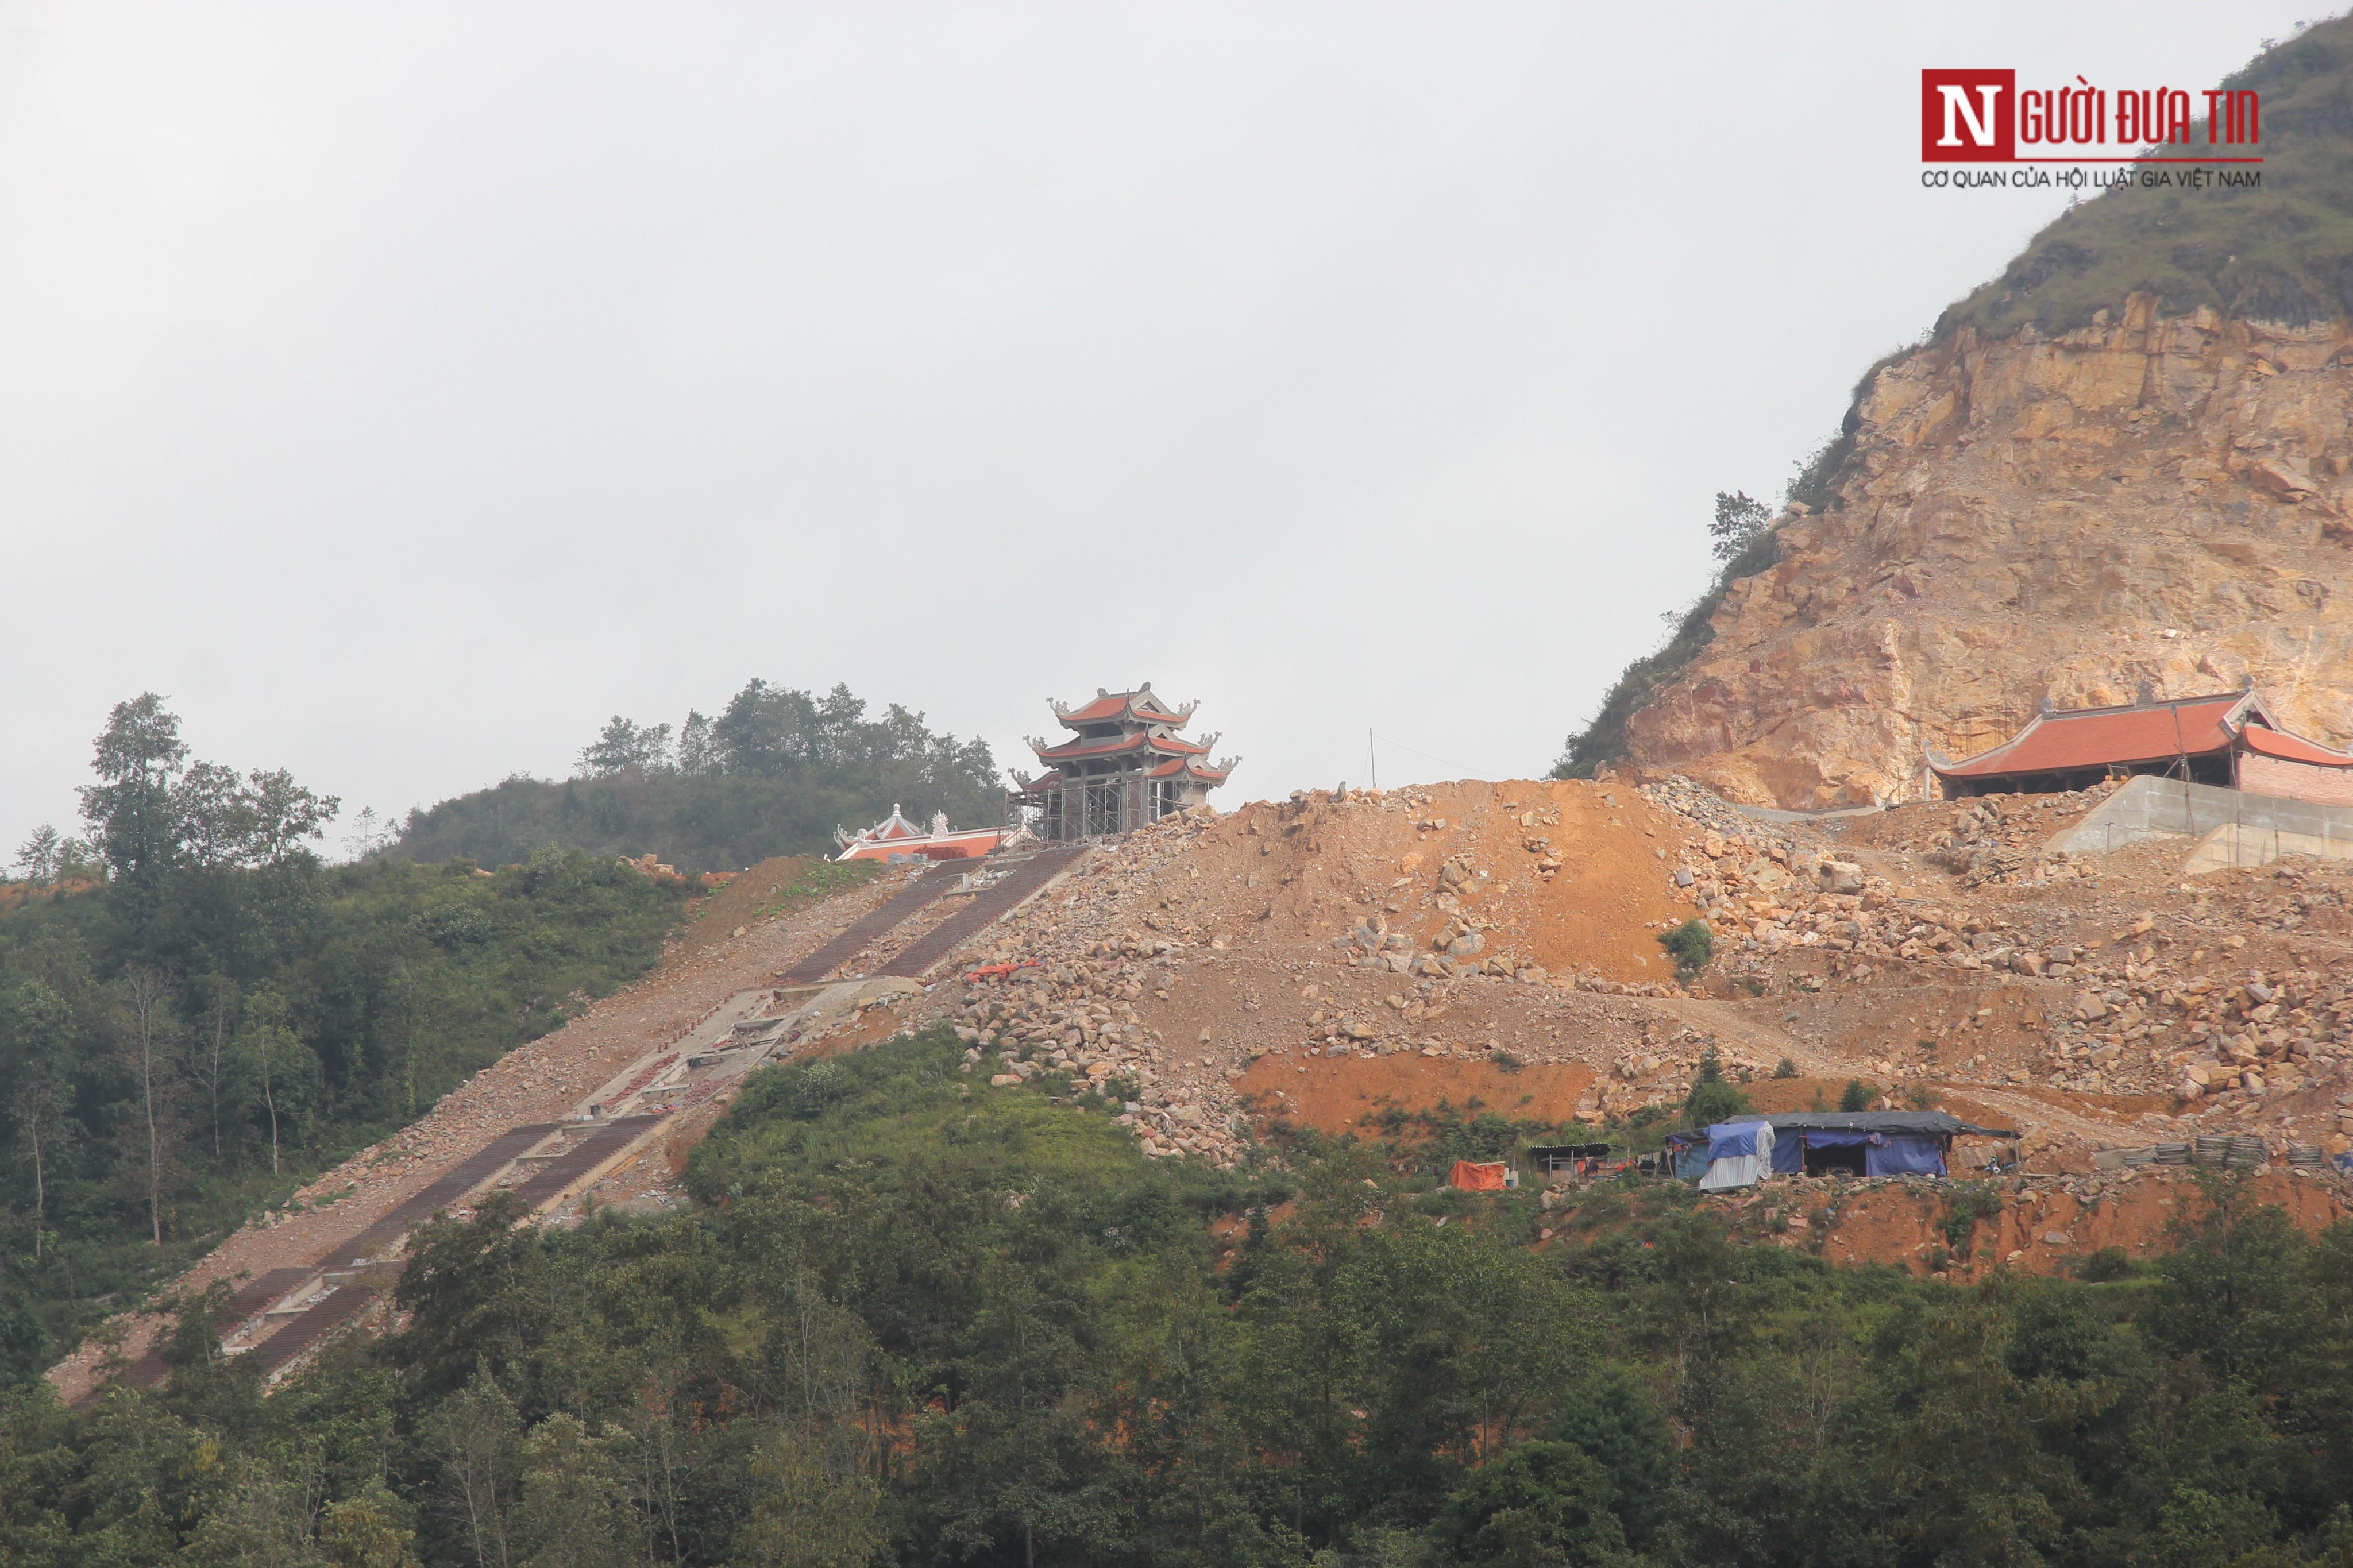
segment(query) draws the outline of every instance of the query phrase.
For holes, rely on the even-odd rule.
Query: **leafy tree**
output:
[[[1708,528],[1714,554],[1718,560],[1730,561],[1741,555],[1766,531],[1771,518],[1768,508],[1742,492],[1716,492],[1714,517]]]
[[[122,883],[132,901],[134,919],[151,910],[164,873],[177,861],[181,847],[180,798],[175,788],[189,750],[179,736],[179,721],[153,692],[116,705],[96,742],[93,768],[101,782],[79,788],[81,812],[108,866]]]
[[[399,820],[380,815],[372,807],[363,807],[353,820],[351,832],[345,841],[349,858],[355,860],[364,860],[380,857],[397,846],[401,830]]]
[[[710,773],[717,763],[718,755],[711,721],[698,710],[691,710],[680,730],[676,761],[678,771],[688,775],[701,775]]]
[[[2256,1202],[2241,1175],[2200,1169],[2202,1202],[2174,1223],[2175,1249],[2156,1263],[2158,1285],[2148,1317],[2148,1330],[2160,1344],[2204,1360],[2219,1377],[2252,1379],[2258,1386],[2279,1388],[2288,1383],[2287,1371],[2311,1342],[2316,1307],[2308,1246],[2280,1208]]]
[[[1704,970],[1713,959],[1713,932],[1704,921],[1694,918],[1661,935],[1658,939],[1673,960],[1679,979],[1688,981]]]
[[[1650,1394],[1623,1365],[1609,1364],[1588,1376],[1562,1404],[1554,1419],[1553,1436],[1579,1447],[1609,1474],[1612,1504],[1631,1545],[1644,1548],[1667,1521],[1669,1499],[1676,1478],[1673,1437]]]
[[[459,1521],[477,1568],[510,1568],[509,1522],[520,1485],[522,1425],[513,1404],[485,1370],[478,1369],[470,1381],[442,1405],[430,1427],[429,1450],[441,1471],[451,1513]]]
[[[1712,1047],[1704,1052],[1699,1062],[1697,1075],[1684,1102],[1683,1116],[1691,1125],[1712,1126],[1753,1110],[1752,1103],[1741,1087],[1724,1079],[1719,1057]]]
[[[753,1463],[750,1473],[754,1485],[750,1521],[736,1540],[737,1561],[782,1568],[863,1568],[878,1560],[889,1542],[882,1517],[881,1489],[864,1472],[832,1473],[818,1447],[780,1433]]]
[[[179,854],[194,866],[215,868],[241,864],[257,828],[239,775],[234,769],[201,760],[189,765],[171,784],[171,807]]]
[[[61,841],[57,830],[51,824],[44,823],[37,827],[18,850],[16,865],[28,879],[37,884],[51,883],[58,878]]]
[[[2196,1486],[2178,1486],[2159,1518],[2156,1544],[2168,1568],[2226,1568],[2260,1560],[2256,1554],[2276,1538],[2277,1521],[2259,1500],[2242,1495],[2216,1495]]]
[[[627,1508],[623,1448],[627,1436],[614,1427],[596,1435],[576,1415],[559,1411],[542,1421],[524,1441],[521,1501],[516,1519],[522,1563],[532,1568],[622,1568],[632,1561],[635,1528]]]
[[[103,877],[105,868],[102,856],[87,839],[69,837],[58,844],[56,880],[60,883],[96,881]]]
[[[1001,820],[1005,789],[987,743],[930,731],[923,714],[892,704],[878,715],[842,685],[821,696],[754,679],[712,720],[691,710],[670,757],[667,725],[644,726],[617,715],[580,757],[580,776],[557,784],[518,778],[410,816],[400,851],[417,859],[467,858],[486,865],[515,864],[550,845],[568,845],[603,855],[635,857],[649,851],[687,870],[737,869],[776,854],[830,853],[836,827],[873,821],[896,802],[919,820],[939,810],[965,826]]]
[[[1874,1094],[1871,1086],[1859,1079],[1851,1079],[1841,1092],[1838,1109],[1842,1112],[1860,1112],[1870,1110]]]
[[[255,997],[248,1010],[250,1021],[237,1037],[236,1068],[248,1108],[268,1130],[272,1175],[280,1172],[283,1133],[306,1123],[321,1103],[324,1076],[316,1052],[286,1025],[287,1010],[282,999],[266,993]]]
[[[1608,1472],[1576,1444],[1537,1440],[1515,1446],[1504,1458],[1477,1468],[1447,1503],[1437,1531],[1456,1562],[1477,1568],[1613,1568],[1627,1562],[1625,1530],[1613,1509],[1613,1491]]]
[[[617,714],[607,722],[597,741],[581,751],[578,761],[584,776],[607,778],[628,775],[643,776],[670,767],[670,725],[642,726]]]
[[[320,1517],[319,1543],[326,1562],[337,1568],[418,1568],[417,1560],[409,1548],[415,1533],[400,1525],[400,1504],[380,1484],[329,1505]]]
[[[340,797],[320,795],[296,784],[286,769],[251,771],[248,775],[240,801],[246,833],[244,847],[248,864],[265,867],[284,867],[300,858],[307,861],[311,857],[306,841],[322,838],[325,826],[340,812]]]
[[[188,1036],[187,1077],[204,1096],[212,1156],[217,1160],[221,1154],[221,1111],[224,1094],[229,1089],[236,1068],[236,1056],[231,1047],[232,1016],[235,1010],[235,985],[226,975],[206,975],[195,988],[202,997],[199,1021]]]
[[[71,1023],[66,1003],[40,981],[24,977],[0,993],[0,1060],[14,1064],[8,1089],[10,1110],[23,1154],[33,1169],[32,1216],[36,1262],[41,1258],[46,1234],[47,1167],[74,1126],[68,1118],[71,1090],[68,1033]]]

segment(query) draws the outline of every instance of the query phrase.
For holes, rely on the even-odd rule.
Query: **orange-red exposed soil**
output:
[[[1596,1078],[1591,1068],[1583,1063],[1530,1064],[1510,1072],[1488,1061],[1423,1058],[1419,1056],[1310,1058],[1301,1053],[1271,1053],[1256,1060],[1236,1083],[1240,1093],[1251,1099],[1262,1121],[1281,1121],[1329,1134],[1351,1131],[1385,1110],[1436,1110],[1442,1105],[1462,1112],[1489,1111],[1514,1121],[1559,1124],[1575,1119],[1577,1103]]]
[[[1496,948],[1556,971],[1585,970],[1622,982],[1671,981],[1672,966],[1658,943],[1655,921],[1685,920],[1692,910],[1672,898],[1666,872],[1681,849],[1689,826],[1630,790],[1561,781],[1461,782],[1389,793],[1415,803],[1407,810],[1310,808],[1312,820],[1283,823],[1275,809],[1254,805],[1202,838],[1193,857],[1214,890],[1261,891],[1221,909],[1227,926],[1264,922],[1293,937],[1332,926],[1332,895],[1380,909],[1423,947],[1446,919],[1425,903],[1445,862],[1460,858],[1478,872],[1459,896],[1464,912],[1498,924],[1507,934]],[[1560,865],[1547,880],[1536,870],[1547,853]]]
[[[2002,1211],[1977,1225],[1968,1260],[1947,1259],[1947,1278],[1980,1280],[2000,1267],[2041,1276],[2063,1272],[2093,1252],[2113,1246],[2137,1258],[2168,1249],[2177,1224],[2194,1218],[2204,1207],[2202,1193],[2186,1173],[2152,1169],[2084,1199],[2055,1185],[2033,1184],[2024,1193],[2005,1193]],[[1821,1233],[1821,1255],[1834,1263],[1888,1262],[1925,1274],[1949,1243],[1943,1228],[1949,1208],[1947,1193],[1923,1185],[1890,1183],[1837,1194],[1834,1183],[1812,1183],[1800,1189],[1786,1184],[1749,1202],[1751,1205],[1788,1205],[1792,1213],[1812,1215],[1810,1226],[1792,1235],[1804,1240]],[[2348,1208],[2332,1184],[2271,1170],[2253,1178],[2250,1190],[2255,1202],[2278,1205],[2308,1235],[2348,1217]]]

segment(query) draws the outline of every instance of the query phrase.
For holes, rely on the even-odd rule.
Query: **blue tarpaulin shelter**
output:
[[[1769,1153],[1773,1144],[1769,1122],[1760,1121],[1722,1123],[1709,1126],[1707,1154],[1710,1160],[1756,1155],[1761,1152]],[[1760,1152],[1760,1136],[1764,1146]]]
[[[1708,1128],[1707,1169],[1699,1184],[1702,1191],[1715,1191],[1753,1185],[1769,1173],[1776,1142],[1775,1130],[1767,1121],[1742,1121],[1713,1125]]]
[[[1761,1155],[1774,1175],[1843,1169],[1862,1175],[1947,1174],[1946,1155],[1953,1137],[1959,1135],[2015,1139],[2017,1132],[1973,1125],[1941,1111],[1819,1112],[1760,1115],[1671,1135],[1671,1142],[1695,1152],[1704,1146],[1708,1160]],[[1685,1159],[1678,1158],[1677,1174],[1685,1174]],[[1746,1184],[1703,1182],[1703,1185]]]

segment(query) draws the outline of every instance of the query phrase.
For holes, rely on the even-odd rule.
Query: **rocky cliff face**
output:
[[[2151,296],[2137,295],[2079,330],[2048,337],[2031,325],[1994,341],[1966,326],[1879,373],[1861,401],[1854,447],[1825,510],[1781,520],[1782,563],[1732,587],[1714,618],[1714,639],[1678,679],[1660,689],[1629,725],[1629,763],[1640,773],[1688,773],[1741,801],[1800,808],[1920,796],[1923,744],[1962,757],[2006,738],[2047,699],[2059,707],[2131,701],[2141,679],[2167,696],[2234,688],[2251,676],[2282,721],[2332,744],[2353,742],[2353,331],[2343,321],[2293,328],[2225,318],[2209,309],[2164,317]]]

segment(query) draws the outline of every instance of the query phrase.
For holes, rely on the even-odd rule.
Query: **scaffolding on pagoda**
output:
[[[1147,681],[1134,690],[1113,693],[1099,688],[1096,699],[1073,710],[1053,701],[1056,717],[1073,735],[1059,743],[1031,737],[1029,742],[1047,770],[1036,777],[1015,776],[1019,787],[1009,798],[1014,812],[1042,840],[1061,841],[1118,836],[1207,800],[1208,792],[1225,781],[1240,759],[1228,756],[1210,765],[1206,756],[1219,737],[1215,732],[1196,742],[1181,734],[1198,703],[1174,708],[1161,701]]]

